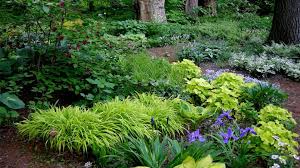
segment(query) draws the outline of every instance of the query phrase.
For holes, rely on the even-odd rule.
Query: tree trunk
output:
[[[273,41],[277,43],[281,43],[292,44],[300,43],[300,0],[276,0],[275,3],[274,15],[273,19],[272,28],[269,37],[268,41],[270,42]]]
[[[94,1],[93,0],[89,0],[88,3],[90,13],[91,12],[95,10]]]
[[[139,19],[143,21],[147,21],[162,22],[166,22],[165,5],[165,0],[137,0],[137,5],[138,11],[137,9]]]
[[[186,14],[187,14],[193,17],[197,17],[198,16],[197,12],[194,11],[194,9],[198,7],[198,0],[186,0],[185,9]]]

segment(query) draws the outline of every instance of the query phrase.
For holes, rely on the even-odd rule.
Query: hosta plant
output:
[[[226,168],[225,164],[223,163],[214,163],[212,157],[209,155],[199,160],[195,161],[195,159],[193,157],[189,156],[182,162],[183,163],[174,167],[175,168]]]

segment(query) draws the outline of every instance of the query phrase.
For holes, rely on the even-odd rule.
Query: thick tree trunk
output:
[[[186,0],[185,9],[186,14],[187,14],[194,17],[198,16],[197,12],[193,11],[196,10],[194,9],[198,7],[198,0]]]
[[[268,42],[273,41],[277,43],[281,43],[292,44],[300,43],[300,0],[276,0],[275,3],[274,15],[273,19],[272,28],[269,37]]]
[[[137,0],[138,14],[139,19],[143,21],[147,21],[162,22],[166,22],[165,5],[165,0]]]

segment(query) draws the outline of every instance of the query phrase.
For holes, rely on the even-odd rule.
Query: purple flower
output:
[[[256,135],[256,133],[254,129],[250,127],[248,127],[244,129],[242,127],[240,130],[240,138],[244,137],[249,133]]]
[[[207,80],[211,81],[215,79],[223,73],[229,71],[228,69],[221,69],[217,71],[212,70],[208,69],[207,69],[205,73],[205,76],[209,79]]]
[[[197,140],[201,142],[205,142],[207,140],[200,134],[200,130],[198,128],[196,131],[189,133],[188,134],[188,141],[191,143]]]
[[[228,143],[230,139],[234,139],[232,140],[237,141],[239,138],[235,136],[234,135],[231,128],[229,127],[227,131],[227,133],[223,133],[223,132],[219,134],[223,137],[223,141],[226,145]]]
[[[230,120],[234,120],[233,119],[230,115],[230,111],[231,113],[230,109],[229,111],[223,111],[223,113],[219,115],[217,119],[213,125],[216,126],[224,126],[224,124],[223,119],[226,118]]]

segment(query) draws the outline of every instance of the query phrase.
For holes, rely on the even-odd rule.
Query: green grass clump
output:
[[[121,59],[121,63],[124,68],[129,72],[133,74],[132,75],[135,80],[147,82],[154,80],[156,81],[162,79],[166,79],[166,78],[168,74],[171,70],[171,65],[166,60],[162,59],[154,59],[149,56],[149,55],[142,53],[141,54],[133,55],[126,56],[125,58]]]
[[[98,103],[88,110],[77,107],[55,108],[47,110],[42,110],[34,113],[26,120],[18,124],[17,126],[21,135],[29,138],[29,140],[38,139],[44,140],[46,145],[59,151],[64,151],[66,150],[79,152],[80,151],[87,152],[90,147],[107,148],[113,148],[118,143],[126,141],[127,137],[140,138],[152,138],[157,132],[172,136],[183,133],[185,125],[189,122],[197,120],[202,116],[200,110],[190,104],[181,102],[177,99],[164,99],[154,95],[142,94],[132,99],[121,100],[117,99],[104,103]]]
[[[142,137],[151,137],[152,132],[153,134],[153,130],[151,127],[150,123],[151,117],[146,113],[148,110],[142,103],[128,99],[126,99],[122,101],[118,99],[116,99],[106,103],[99,103],[95,104],[91,111],[98,115],[103,119],[105,120],[109,120],[115,123],[122,131],[118,133],[120,137],[131,136],[144,138]]]
[[[21,135],[26,136],[31,140],[36,139],[42,139],[46,145],[50,145],[50,147],[58,150],[59,151],[63,151],[66,149],[70,151],[80,151],[87,152],[88,147],[93,144],[99,146],[106,146],[108,147],[121,140],[118,132],[122,132],[121,127],[111,120],[107,120],[99,115],[97,114],[78,107],[67,107],[65,108],[54,108],[47,110],[43,111],[39,111],[31,114],[30,118],[18,124],[17,126]]]

